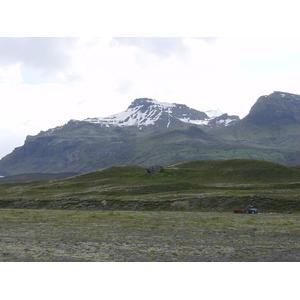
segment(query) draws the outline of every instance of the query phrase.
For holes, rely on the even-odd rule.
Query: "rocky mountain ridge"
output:
[[[218,109],[204,112],[193,109],[183,104],[160,102],[156,100],[147,98],[138,98],[133,101],[125,111],[106,117],[99,117],[87,118],[83,120],[77,120],[73,119],[68,122],[70,123],[77,124],[85,122],[86,123],[96,124],[100,127],[135,127],[141,130],[147,127],[153,130],[162,129],[177,126],[183,123],[196,125],[209,128],[220,127],[231,125],[238,121],[239,117],[235,115],[231,116],[224,114]],[[43,132],[38,135],[50,135],[55,131],[63,129],[65,126],[58,126]]]
[[[35,136],[28,136],[23,146],[17,148],[0,161],[0,175],[13,175],[25,173],[38,173],[75,172],[84,173],[111,166],[124,165],[134,165],[148,167],[155,164],[166,165],[182,161],[193,160],[220,160],[238,158],[255,159],[271,161],[290,166],[300,164],[300,95],[281,92],[275,92],[269,95],[260,97],[253,106],[247,116],[241,120],[236,116],[230,116],[220,113],[198,111],[181,104],[162,103],[152,99],[142,98],[134,100],[124,112],[105,118],[90,118],[80,121],[71,119],[67,124],[41,132]]]
[[[147,98],[139,98],[134,100],[128,108],[123,112],[104,118],[90,118],[83,120],[87,122],[99,124],[103,126],[135,126],[139,127],[159,124],[164,127],[169,127],[175,124],[179,124],[178,120],[181,122],[203,126],[215,126],[220,125],[227,126],[233,123],[239,119],[237,116],[229,116],[217,110],[213,110],[206,112],[198,111],[183,104],[170,103],[160,102],[156,100]],[[218,117],[219,122],[212,122]]]
[[[269,125],[276,126],[281,123],[292,124],[300,123],[300,96],[295,94],[281,92],[277,91],[269,95],[261,96],[257,101],[252,107],[248,115],[243,119],[246,121],[252,123],[256,125]]]

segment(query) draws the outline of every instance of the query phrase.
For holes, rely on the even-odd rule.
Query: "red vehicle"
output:
[[[234,213],[247,213],[247,210],[238,208],[236,208],[235,210],[234,208]]]
[[[258,213],[258,209],[253,206],[250,206],[246,209],[242,209],[238,208],[234,209],[234,213],[252,213],[250,214],[254,213]]]

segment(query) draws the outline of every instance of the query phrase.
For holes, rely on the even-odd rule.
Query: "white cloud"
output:
[[[73,38],[54,38],[50,37],[46,38],[42,37],[23,37],[19,38],[13,37],[2,37],[0,40],[0,63],[2,67],[9,68],[17,64],[22,70],[24,83],[42,83],[60,79],[62,71],[66,73],[70,67],[70,57],[69,55],[76,40]]]
[[[189,50],[184,43],[184,39],[178,37],[174,38],[152,37],[120,37],[118,38],[113,38],[112,45],[125,45],[138,48],[142,51],[164,58],[174,55],[177,55],[178,57],[185,56]]]
[[[15,64],[5,68],[0,68],[0,83],[18,84],[23,82],[23,79],[20,67],[20,64]]]

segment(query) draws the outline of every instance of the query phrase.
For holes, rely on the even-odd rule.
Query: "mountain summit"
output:
[[[141,128],[145,126],[154,125],[167,128],[171,126],[178,125],[183,122],[184,123],[194,124],[202,126],[227,126],[239,120],[237,116],[229,116],[226,114],[223,115],[219,110],[204,112],[195,110],[183,104],[167,103],[147,98],[139,98],[134,100],[131,104],[125,111],[108,117],[100,118],[88,118],[83,121],[87,122],[94,123],[104,126],[118,126],[122,127],[127,126],[136,126]]]
[[[297,123],[300,124],[300,96],[295,94],[288,93],[284,92],[276,91],[269,95],[261,96],[253,106],[250,111],[247,117],[245,117],[245,121],[250,122],[257,125],[274,125],[280,123],[293,124]]]
[[[135,99],[125,111],[108,117],[100,118],[89,118],[81,121],[73,120],[64,125],[45,131],[41,131],[37,136],[28,136],[23,146],[14,149],[14,151],[0,160],[0,174],[5,176],[28,173],[48,173],[71,172],[85,173],[106,167],[124,165],[132,165],[148,167],[157,164],[162,166],[190,160],[259,159],[292,166],[300,164],[300,95],[281,92],[275,92],[269,95],[260,97],[253,106],[247,116],[241,120],[236,116],[229,116],[218,111],[199,111],[182,104],[166,103],[147,98]]]

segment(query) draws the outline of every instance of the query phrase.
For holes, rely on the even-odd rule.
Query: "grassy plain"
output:
[[[1,232],[0,237],[0,261],[48,261],[55,262],[59,261],[128,262],[141,261],[146,262],[150,261],[205,262],[293,262],[300,261],[300,214],[258,214],[254,215],[219,212],[143,211],[112,211],[60,210],[0,209]]]
[[[0,261],[192,261],[206,262],[251,261],[300,261],[300,167],[288,167],[272,163],[252,160],[230,160],[228,161],[194,161],[179,163],[164,167],[164,171],[156,174],[148,174],[145,168],[134,166],[111,167],[94,172],[58,180],[44,180],[0,185]],[[260,214],[233,214],[233,207],[245,208],[248,204],[255,204],[259,210]],[[282,212],[275,214],[267,213],[273,211]],[[286,215],[287,210],[294,212]]]

